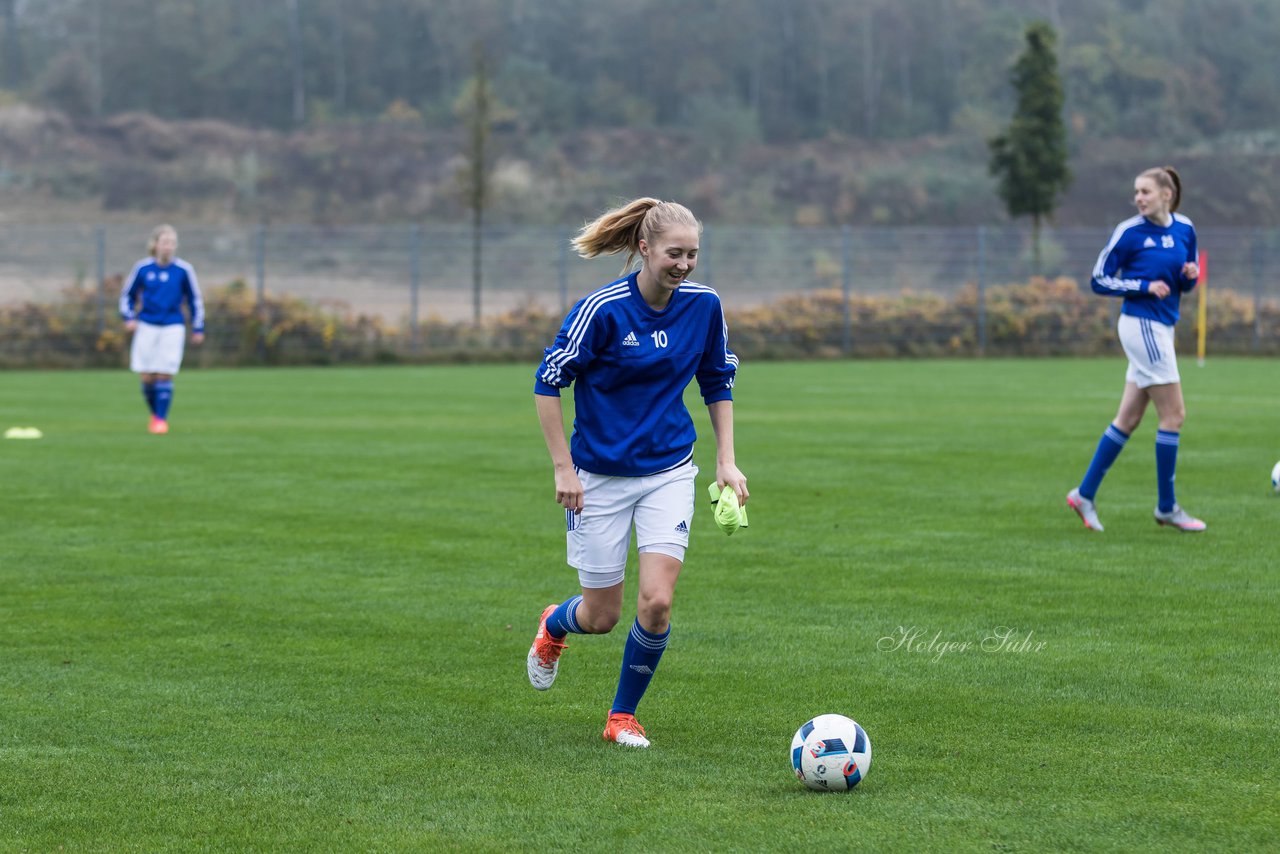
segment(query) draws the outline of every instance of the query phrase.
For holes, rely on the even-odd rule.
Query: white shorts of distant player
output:
[[[1121,314],[1118,324],[1118,331],[1121,344],[1130,361],[1125,382],[1133,382],[1140,388],[1178,383],[1180,379],[1174,347],[1174,327],[1150,319]]]
[[[183,357],[186,333],[185,324],[155,325],[139,321],[133,336],[130,360],[130,370],[136,373],[149,373],[173,375],[177,374]]]
[[[694,487],[698,468],[690,461],[670,470],[642,477],[607,476],[579,470],[578,474],[584,490],[584,507],[580,512],[566,511],[568,564],[578,570],[581,587],[594,589],[611,587],[623,581],[633,526],[638,551],[664,554],[683,562],[694,512]]]

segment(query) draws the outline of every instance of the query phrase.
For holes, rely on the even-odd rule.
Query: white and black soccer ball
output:
[[[1271,482],[1273,489],[1276,493],[1280,494],[1280,462],[1277,462],[1273,468],[1271,474]]]
[[[854,720],[838,714],[822,714],[808,721],[798,729],[792,741],[791,752],[792,765],[797,778],[809,788],[818,791],[845,791],[857,785],[868,773],[871,763],[871,743],[864,729]]]

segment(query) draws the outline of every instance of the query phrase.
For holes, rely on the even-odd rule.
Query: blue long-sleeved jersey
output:
[[[1175,212],[1168,228],[1161,226],[1140,215],[1121,222],[1115,229],[1108,244],[1100,253],[1092,275],[1092,289],[1098,294],[1123,297],[1122,313],[1132,316],[1146,318],[1171,326],[1179,320],[1180,295],[1195,288],[1196,281],[1183,277],[1182,268],[1187,261],[1197,261],[1197,238],[1192,220]],[[1161,280],[1170,286],[1170,294],[1161,300],[1148,292],[1151,282]]]
[[[125,280],[126,284],[121,293],[119,309],[123,320],[136,320],[156,325],[185,324],[182,308],[184,299],[188,304],[193,332],[203,333],[205,320],[203,300],[194,270],[191,265],[179,258],[175,258],[166,266],[159,265],[153,256],[137,262]],[[135,311],[136,301],[142,302],[140,308]]]
[[[534,394],[559,396],[560,390],[574,384],[575,417],[570,450],[575,465],[589,472],[613,476],[642,476],[668,470],[690,459],[697,431],[682,398],[686,385],[696,376],[705,404],[731,399],[739,359],[728,348],[727,329],[719,296],[711,287],[685,281],[673,293],[665,309],[657,312],[646,304],[637,287],[635,272],[592,293],[573,307],[536,373]]]

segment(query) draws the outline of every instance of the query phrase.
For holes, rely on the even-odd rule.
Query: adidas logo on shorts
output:
[[[689,532],[687,525],[685,521],[681,521],[674,529],[676,533],[683,534],[688,534]]]
[[[624,346],[639,346],[639,342],[633,331],[629,331],[621,344]]]

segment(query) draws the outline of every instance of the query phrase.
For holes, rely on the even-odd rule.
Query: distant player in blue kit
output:
[[[687,279],[697,264],[701,225],[685,206],[644,197],[607,213],[584,227],[573,244],[583,258],[627,252],[627,269],[638,255],[641,269],[595,291],[574,306],[537,371],[534,386],[537,413],[554,468],[556,499],[566,513],[568,563],[577,570],[581,593],[544,609],[527,661],[528,680],[540,691],[552,687],[567,634],[607,634],[620,618],[629,545],[634,527],[638,556],[637,615],[625,645],[619,681],[603,738],[633,748],[651,744],[634,714],[667,645],[674,588],[683,565],[694,509],[694,424],[682,400],[685,387],[696,377],[716,437],[716,485],[730,487],[744,505],[749,496],[745,478],[734,457],[732,394],[739,359],[728,348],[726,322],[717,292]],[[566,440],[559,390],[574,385],[574,426],[571,443]]]
[[[1155,445],[1157,469],[1158,504],[1154,512],[1156,522],[1190,532],[1205,531],[1206,523],[1190,515],[1176,503],[1174,483],[1177,456],[1185,409],[1174,349],[1174,327],[1179,318],[1180,295],[1193,290],[1199,278],[1197,240],[1193,222],[1177,212],[1181,198],[1181,179],[1171,166],[1148,169],[1135,178],[1135,200],[1139,215],[1119,223],[1099,257],[1091,281],[1095,293],[1124,298],[1117,332],[1129,362],[1124,391],[1117,415],[1104,432],[1081,484],[1067,494],[1067,503],[1091,530],[1102,531],[1094,500],[1102,479],[1142,419],[1149,402],[1154,402],[1160,420]]]
[[[133,334],[130,361],[131,371],[140,374],[143,394],[152,413],[148,430],[155,435],[169,432],[168,415],[173,396],[173,379],[179,370],[184,351],[186,328],[182,305],[186,301],[190,313],[193,343],[199,345],[204,339],[204,307],[195,272],[191,265],[176,256],[178,241],[175,229],[167,224],[155,228],[148,243],[149,256],[137,262],[126,279],[120,300],[120,310],[126,329]]]

